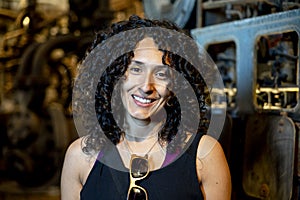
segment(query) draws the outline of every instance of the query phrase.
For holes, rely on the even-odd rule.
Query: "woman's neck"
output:
[[[136,119],[131,116],[128,113],[126,116],[126,123],[127,125],[125,129],[125,136],[127,140],[132,141],[142,141],[150,138],[155,137],[157,138],[159,130],[160,130],[162,123],[162,122],[157,121],[149,119],[143,120]]]

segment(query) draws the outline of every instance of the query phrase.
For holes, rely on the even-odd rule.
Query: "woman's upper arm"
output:
[[[79,139],[78,139],[70,145],[66,152],[65,157],[65,158],[62,170],[61,181],[61,200],[79,200],[80,198],[80,193],[82,186],[82,184],[80,176],[82,167],[81,165],[84,165],[84,162],[82,162],[81,140]]]
[[[206,200],[216,200],[221,199],[226,200],[230,200],[231,196],[231,178],[229,168],[222,148],[218,141],[213,138],[209,136],[203,136],[202,141],[199,143],[197,155],[197,170],[198,176],[201,181],[202,185],[202,190]]]

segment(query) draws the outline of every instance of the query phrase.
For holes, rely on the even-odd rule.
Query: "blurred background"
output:
[[[0,0],[0,200],[10,200],[37,199],[41,200],[60,199],[59,180],[65,151],[68,145],[78,137],[73,123],[71,102],[73,80],[77,72],[77,65],[84,55],[87,47],[92,43],[94,31],[108,26],[113,22],[127,19],[133,14],[154,19],[168,19],[190,32],[193,38],[206,49],[218,67],[224,82],[227,99],[227,115],[223,131],[219,140],[224,149],[231,171],[233,188],[232,200],[279,199],[277,200],[299,199],[300,175],[299,153],[300,113],[300,97],[299,90],[300,75],[299,64],[300,0],[143,0]],[[225,105],[211,105],[216,107]]]

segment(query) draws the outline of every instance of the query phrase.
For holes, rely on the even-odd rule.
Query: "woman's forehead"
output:
[[[158,49],[158,47],[154,41],[153,39],[154,38],[146,37],[139,42],[134,50],[134,57],[133,59],[142,63],[146,63],[153,64],[161,65],[162,64],[162,60],[163,52]]]
[[[146,37],[144,38],[138,42],[134,51],[137,51],[145,49],[154,49],[158,50],[158,45],[157,45],[152,37]]]

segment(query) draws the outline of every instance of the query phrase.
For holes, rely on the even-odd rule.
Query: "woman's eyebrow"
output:
[[[140,61],[134,60],[132,60],[132,62],[140,66],[144,66],[145,64],[145,63]]]
[[[138,65],[139,66],[146,66],[147,64],[141,61],[136,60],[132,60],[132,63],[134,63]],[[162,65],[155,65],[158,67],[163,68],[168,67],[168,65],[160,64]]]

